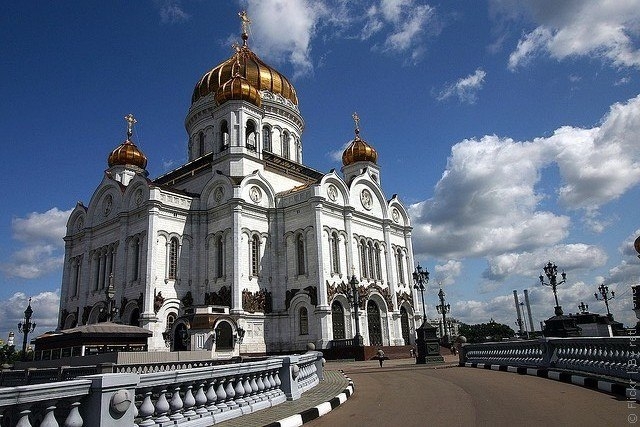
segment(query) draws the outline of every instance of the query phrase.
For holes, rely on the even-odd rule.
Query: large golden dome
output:
[[[342,158],[343,167],[357,162],[364,161],[373,162],[371,163],[377,164],[378,155],[376,150],[364,140],[360,138],[358,127],[355,131],[356,134],[354,139],[348,147],[343,151]]]
[[[124,118],[128,122],[127,139],[111,152],[108,157],[108,166],[111,167],[117,165],[127,165],[139,167],[144,170],[147,164],[147,158],[144,154],[131,140],[132,132],[132,128],[136,121],[132,114],[130,114]]]
[[[279,95],[291,101],[294,105],[298,105],[298,99],[295,89],[288,79],[257,57],[248,47],[246,42],[248,37],[245,32],[242,36],[243,40],[243,45],[237,48],[236,54],[206,73],[196,85],[192,97],[192,103],[207,95],[217,93],[220,87],[233,78],[237,69],[239,75],[258,91],[266,90],[274,94]]]

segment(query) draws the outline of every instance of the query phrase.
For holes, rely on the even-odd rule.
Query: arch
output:
[[[167,269],[167,278],[174,281],[177,277],[178,267],[178,263],[179,241],[177,237],[172,237],[169,242],[168,264]]]
[[[403,305],[400,309],[400,315],[401,331],[403,340],[405,345],[410,345],[410,335],[409,316],[406,309]]]
[[[376,346],[380,346],[383,344],[382,335],[382,324],[381,319],[380,310],[377,303],[370,298],[367,302],[367,315],[368,327],[369,345]]]
[[[250,264],[250,275],[256,277],[259,275],[260,267],[261,241],[260,234],[252,234],[249,242]]]
[[[265,124],[262,128],[262,142],[263,150],[267,151],[272,152],[272,139],[271,130],[270,126],[266,125]]]
[[[173,329],[173,337],[172,341],[173,345],[173,351],[185,351],[190,349],[190,339],[188,329],[188,325],[184,322],[178,322]]]
[[[257,127],[255,121],[249,119],[246,124],[245,133],[245,147],[253,151],[257,151],[258,136]]]
[[[309,317],[307,308],[304,306],[299,309],[299,334],[302,335],[308,335],[309,333]]]
[[[61,329],[67,329],[72,328],[77,326],[77,319],[75,313],[70,313],[72,314],[67,315],[63,322],[63,328]]]
[[[285,130],[282,135],[282,157],[289,159],[290,157],[290,140],[291,140],[289,132]]]
[[[107,320],[107,310],[104,302],[97,302],[92,308],[87,319],[87,324],[94,324],[108,321]]]
[[[227,149],[229,147],[230,139],[229,128],[228,124],[226,120],[222,120],[220,124],[219,147],[219,151],[223,151]]]
[[[233,327],[231,323],[226,320],[220,320],[217,324],[214,329],[215,333],[216,345],[216,350],[232,350],[234,346]]]
[[[306,242],[304,234],[301,232],[296,234],[295,242],[296,246],[297,273],[299,275],[304,275],[306,272],[306,252],[305,248]]]
[[[333,231],[330,235],[330,247],[331,265],[331,269],[333,273],[340,274],[340,249],[339,247],[340,239],[337,231]]]
[[[333,333],[333,339],[346,339],[345,322],[345,314],[343,305],[338,301],[334,300],[331,306],[332,325]]]

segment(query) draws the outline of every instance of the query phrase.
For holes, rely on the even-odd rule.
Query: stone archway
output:
[[[367,315],[368,325],[369,345],[374,346],[379,346],[383,345],[382,332],[382,326],[381,321],[380,310],[376,302],[370,299],[367,303]]]
[[[345,326],[344,309],[342,305],[339,301],[334,301],[331,306],[332,316],[333,339],[346,339]]]

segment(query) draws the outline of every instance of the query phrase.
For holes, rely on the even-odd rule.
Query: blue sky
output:
[[[55,328],[64,250],[63,234],[67,216],[79,199],[86,204],[101,179],[109,152],[125,139],[124,114],[133,113],[138,120],[133,139],[147,155],[149,176],[153,178],[187,161],[185,121],[194,84],[207,71],[232,54],[231,43],[239,40],[238,10],[246,8],[252,21],[249,45],[261,58],[291,78],[307,125],[303,136],[303,163],[321,171],[340,168],[339,155],[353,135],[352,112],[359,112],[361,136],[378,150],[383,188],[389,197],[396,192],[412,212],[414,257],[431,272],[431,284],[425,296],[429,315],[434,317],[438,283],[443,286],[454,317],[469,323],[499,321],[516,327],[512,291],[529,289],[535,324],[553,314],[553,294],[536,279],[549,259],[567,272],[567,282],[557,289],[564,312],[574,312],[583,300],[593,312],[605,313],[604,305],[592,297],[598,285],[605,282],[617,294],[611,305],[615,317],[629,325],[634,322],[630,285],[640,284],[640,264],[632,245],[640,230],[637,214],[640,196],[640,0],[619,0],[614,2],[550,1],[291,0],[205,1],[7,2],[0,17],[0,131],[3,141],[0,236],[0,338],[15,328],[31,296],[39,333]]]

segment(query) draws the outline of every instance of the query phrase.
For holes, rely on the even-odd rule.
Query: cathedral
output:
[[[358,115],[354,114],[355,129],[353,139],[343,153],[341,171],[319,172],[303,163],[303,119],[296,90],[286,77],[260,59],[250,48],[246,15],[242,13],[242,40],[231,57],[205,73],[196,84],[185,121],[188,138],[188,159],[185,164],[152,180],[146,170],[148,159],[132,139],[135,117],[127,115],[127,138],[108,155],[106,172],[87,205],[79,202],[67,222],[59,320],[60,330],[107,321],[139,326],[153,333],[148,340],[149,351],[206,350],[213,356],[269,354],[304,350],[309,342],[321,350],[351,339],[359,331],[364,345],[391,346],[412,344],[420,310],[414,309],[415,293],[412,284],[413,258],[410,220],[406,209],[395,195],[388,199],[383,192],[377,151],[360,136]]]

